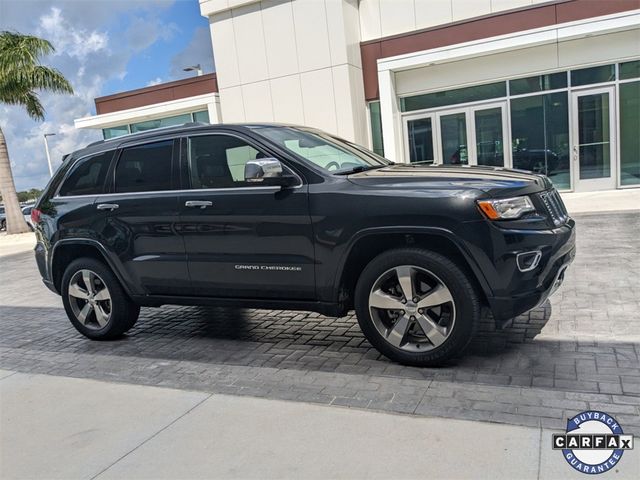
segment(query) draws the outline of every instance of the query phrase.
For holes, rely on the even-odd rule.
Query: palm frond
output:
[[[17,68],[29,65],[36,65],[40,57],[53,53],[55,50],[51,43],[47,40],[29,35],[23,35],[16,32],[2,31],[0,34],[0,70],[6,69]]]
[[[13,105],[20,105],[25,108],[29,116],[37,120],[44,120],[44,108],[35,90],[50,91],[56,93],[73,93],[73,88],[66,78],[56,69],[39,64],[39,60],[41,56],[50,54],[55,50],[49,41],[34,36],[24,35],[15,32],[3,31],[0,34],[0,102]]]
[[[41,103],[38,96],[35,92],[27,92],[24,96],[24,102],[22,103],[25,107],[28,115],[32,118],[36,120],[44,120],[44,108]]]
[[[29,89],[33,89],[48,90],[57,93],[66,93],[73,94],[73,88],[66,78],[56,69],[40,65],[30,68],[25,68],[7,72],[5,76],[0,76],[0,82],[4,79],[10,79],[17,84],[22,85]]]

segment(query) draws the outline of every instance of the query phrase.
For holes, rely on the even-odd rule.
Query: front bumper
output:
[[[531,231],[526,233],[518,232],[518,236],[520,240],[517,244],[511,243],[512,250],[509,255],[513,256],[512,262],[505,260],[503,264],[503,273],[502,280],[507,276],[508,282],[502,281],[495,290],[498,294],[487,298],[490,307],[497,324],[502,325],[506,321],[532,309],[546,301],[562,284],[566,270],[575,258],[576,249],[575,244],[575,223],[571,218],[566,224],[556,229],[542,233]],[[517,267],[516,257],[520,251],[527,251],[533,247],[542,251],[542,258],[537,267],[527,272],[520,271]],[[536,239],[540,242],[537,246]]]

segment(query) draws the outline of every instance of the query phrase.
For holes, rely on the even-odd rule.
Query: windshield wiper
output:
[[[367,171],[382,168],[388,166],[384,164],[382,165],[359,165],[347,170],[343,170],[332,172],[336,175],[345,175]]]

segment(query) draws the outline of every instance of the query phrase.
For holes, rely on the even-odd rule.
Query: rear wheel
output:
[[[358,320],[363,332],[372,345],[388,358],[405,364],[417,366],[436,366],[461,353],[471,340],[480,316],[480,305],[475,289],[465,274],[456,264],[439,254],[425,250],[408,248],[385,252],[370,262],[361,274],[356,287],[355,306]]]
[[[0,230],[6,230],[6,220],[2,220],[0,223]]]
[[[87,337],[96,340],[117,338],[132,327],[138,319],[140,308],[132,302],[123,290],[118,280],[109,268],[102,263],[92,258],[82,258],[74,261],[67,267],[62,280],[62,297],[65,310],[71,322],[78,331]]]

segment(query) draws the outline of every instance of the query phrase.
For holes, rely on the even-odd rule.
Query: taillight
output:
[[[36,224],[40,223],[41,216],[41,212],[39,209],[33,208],[31,211],[31,212],[30,216],[33,223]]]

